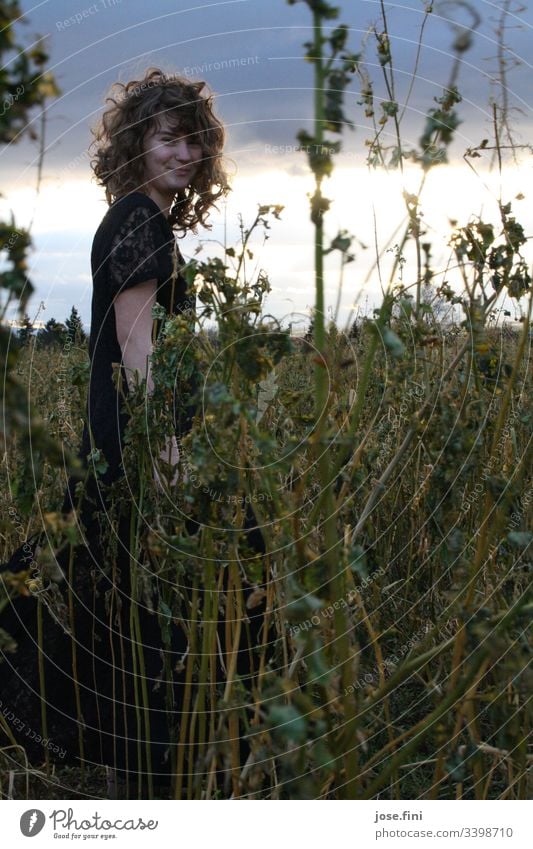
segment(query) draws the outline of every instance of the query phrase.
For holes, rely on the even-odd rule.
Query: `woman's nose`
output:
[[[189,147],[189,141],[185,138],[180,138],[176,143],[175,152],[175,156],[181,161],[191,161],[192,157],[190,148]]]

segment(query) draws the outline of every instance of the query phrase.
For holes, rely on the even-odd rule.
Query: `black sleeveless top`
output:
[[[113,383],[113,363],[121,364],[122,354],[117,337],[113,300],[120,292],[151,279],[157,279],[156,301],[169,313],[178,313],[195,307],[194,295],[188,295],[186,281],[178,271],[184,261],[179,251],[175,235],[164,214],[154,200],[138,190],[118,199],[109,208],[94,236],[91,255],[93,286],[89,354],[91,363],[87,408],[87,419],[93,435],[94,447],[101,450],[108,465],[108,471],[100,478],[107,484],[121,475],[121,440],[128,417],[122,409],[121,393]],[[79,456],[84,460],[91,451],[91,444],[88,428],[85,424]],[[128,388],[122,365],[122,390],[127,396]],[[156,323],[157,332],[160,324],[159,319]]]

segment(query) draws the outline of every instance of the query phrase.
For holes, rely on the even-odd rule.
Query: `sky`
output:
[[[215,97],[215,109],[227,128],[226,156],[232,184],[232,195],[211,216],[212,230],[202,229],[179,243],[186,259],[202,244],[199,258],[220,255],[223,238],[234,245],[239,236],[239,216],[250,225],[260,204],[284,204],[281,220],[273,222],[265,243],[259,233],[254,249],[255,271],[267,270],[272,287],[267,311],[303,329],[314,303],[313,235],[307,194],[314,190],[305,154],[295,150],[298,129],[313,130],[313,67],[303,59],[303,42],[312,38],[311,15],[304,1],[290,5],[284,0],[229,0],[199,3],[192,0],[48,0],[36,3],[21,0],[26,22],[17,25],[17,41],[29,44],[44,34],[50,55],[49,67],[62,93],[47,106],[44,169],[40,192],[36,195],[38,146],[27,137],[0,150],[1,193],[0,216],[13,212],[18,226],[30,226],[33,240],[29,276],[36,290],[28,309],[31,318],[64,320],[74,304],[88,327],[91,298],[90,250],[93,236],[107,208],[102,187],[97,186],[89,165],[90,130],[101,114],[112,82],[139,78],[148,66],[206,81]],[[428,240],[432,242],[436,269],[448,267],[451,218],[464,225],[476,214],[498,223],[497,197],[513,202],[513,210],[530,236],[533,228],[531,151],[521,150],[518,165],[508,161],[501,179],[489,152],[466,164],[463,151],[493,137],[491,99],[502,100],[502,87],[498,84],[497,29],[502,0],[434,1],[432,13],[425,18],[426,0],[407,0],[401,3],[385,2],[405,144],[416,146],[428,112],[450,78],[454,39],[471,37],[471,48],[461,54],[457,84],[463,98],[459,108],[461,120],[447,164],[431,170],[420,198]],[[360,103],[361,81],[354,76],[345,93],[345,113],[356,128],[345,130],[332,177],[323,181],[324,194],[333,201],[325,222],[328,241],[342,228],[352,233],[355,260],[345,268],[337,318],[341,325],[352,320],[355,311],[378,305],[405,221],[404,192],[418,192],[420,168],[407,165],[404,174],[369,168],[366,161],[373,128]],[[532,9],[512,0],[505,30],[506,94],[516,141],[524,145],[532,141],[531,64]],[[339,0],[340,15],[330,26],[350,25],[348,50],[362,52],[375,86],[377,109],[384,92],[372,28],[383,29],[379,0]],[[330,315],[335,312],[339,281],[339,253],[331,253],[326,264],[326,296]],[[411,283],[412,253],[406,249],[402,277],[394,282]],[[33,127],[39,128],[40,112],[34,112]],[[383,138],[394,143],[387,124]],[[378,275],[376,244],[380,257]]]

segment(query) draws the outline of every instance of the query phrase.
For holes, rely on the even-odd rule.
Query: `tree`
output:
[[[34,332],[34,326],[27,313],[25,313],[20,325],[17,336],[19,343],[21,347],[25,345],[32,337]]]
[[[37,341],[40,346],[44,347],[48,347],[54,344],[64,344],[68,336],[67,329],[64,324],[57,322],[52,316],[46,323],[44,327],[40,329],[37,335]]]
[[[361,333],[361,326],[357,319],[355,319],[352,324],[348,333],[348,338],[354,340],[359,340]]]
[[[76,345],[83,343],[86,339],[86,334],[83,328],[83,324],[80,316],[75,306],[73,304],[70,315],[65,321],[66,333],[66,338],[71,344]]]

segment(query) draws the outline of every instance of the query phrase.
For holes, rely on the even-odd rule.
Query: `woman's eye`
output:
[[[199,137],[193,136],[189,137],[187,136],[181,137],[166,137],[161,140],[166,144],[171,143],[177,143],[183,138],[188,142],[189,146],[201,146],[201,141]]]

